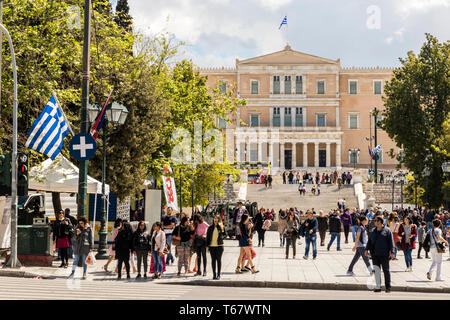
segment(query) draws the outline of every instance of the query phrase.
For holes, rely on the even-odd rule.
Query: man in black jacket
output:
[[[340,247],[340,238],[342,230],[342,224],[339,215],[340,211],[338,210],[332,213],[329,217],[329,229],[331,236],[330,242],[329,243],[327,247],[328,252],[329,251],[332,244],[337,237],[337,251],[343,251]]]
[[[321,244],[319,245],[324,246],[325,239],[327,228],[328,230],[328,217],[323,215],[325,214],[324,213],[321,209],[319,212],[319,217],[317,218],[318,222],[318,227],[321,243]]]
[[[76,218],[71,215],[70,214],[70,208],[66,208],[65,211],[65,218],[69,219],[71,223],[74,227],[78,225],[78,222]],[[69,259],[73,259],[73,246],[72,239],[70,236],[70,241],[71,245],[69,249],[68,256],[69,254]],[[95,226],[94,227],[95,229]]]
[[[369,250],[371,255],[375,272],[376,287],[374,292],[381,292],[381,266],[383,270],[385,281],[385,289],[387,293],[390,292],[391,286],[389,266],[389,260],[395,258],[394,251],[393,235],[390,229],[384,226],[384,222],[382,216],[377,216],[375,219],[375,229],[371,233],[369,237],[365,252],[364,253],[367,257]]]

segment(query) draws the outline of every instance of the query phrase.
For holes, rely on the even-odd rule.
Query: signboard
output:
[[[168,207],[173,207],[174,211],[178,211],[178,204],[176,190],[175,182],[173,177],[167,177],[163,175],[162,177],[163,183],[166,202]],[[170,173],[173,171],[170,169],[165,168],[163,169],[165,173]]]
[[[78,160],[82,161],[83,160],[88,160],[94,156],[96,151],[97,146],[95,141],[90,134],[79,134],[74,136],[70,142],[69,149],[72,156]]]
[[[116,215],[116,219],[120,217],[123,221],[124,220],[130,221],[130,198],[128,198],[123,202],[119,202],[119,200],[117,200]]]

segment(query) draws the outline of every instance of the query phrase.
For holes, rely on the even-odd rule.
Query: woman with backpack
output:
[[[405,216],[403,220],[403,224],[400,225],[398,233],[400,238],[400,246],[401,250],[403,250],[405,258],[406,268],[407,266],[406,272],[412,272],[412,250],[415,249],[415,239],[417,235],[417,230],[416,225],[412,223],[412,219],[408,216]]]
[[[431,281],[433,271],[436,266],[436,281],[444,281],[441,277],[441,273],[442,257],[445,252],[445,244],[448,248],[449,244],[443,237],[441,228],[441,222],[438,218],[432,221],[433,227],[428,233],[426,238],[424,242],[424,247],[428,247],[429,244],[431,257],[432,259],[432,263],[428,272],[427,273],[427,278]]]
[[[136,254],[137,258],[137,268],[138,274],[136,279],[141,279],[141,267],[142,261],[144,266],[144,278],[147,279],[148,261],[148,253],[151,252],[151,239],[146,226],[145,221],[140,221],[138,225],[136,230],[133,235],[132,248],[132,252]]]
[[[372,275],[373,269],[371,266],[369,258],[364,254],[365,249],[368,241],[368,234],[366,228],[368,221],[367,216],[361,215],[358,220],[360,222],[356,231],[356,237],[354,246],[352,250],[355,254],[348,268],[347,275],[354,276],[353,269],[354,266],[361,256],[367,268]]]
[[[129,264],[130,257],[130,253],[132,245],[132,234],[133,236],[132,228],[130,224],[127,220],[123,220],[120,224],[120,227],[117,235],[115,239],[115,247],[116,257],[118,260],[118,275],[117,279],[119,280],[121,279],[122,267],[123,263],[125,264],[127,275],[127,279],[130,279],[130,262]]]
[[[293,259],[295,259],[296,255],[296,241],[298,234],[298,225],[297,220],[294,214],[294,213],[291,212],[288,217],[286,225],[286,237],[287,241],[286,246],[286,259],[288,259],[289,253],[289,247],[292,246],[293,252]]]
[[[68,251],[71,245],[70,243],[70,239],[73,235],[73,226],[70,221],[70,219],[66,218],[63,210],[59,210],[58,219],[54,222],[53,227],[53,241],[56,242],[56,248],[60,250],[61,260],[61,265],[58,267],[63,268],[61,267],[68,268]]]

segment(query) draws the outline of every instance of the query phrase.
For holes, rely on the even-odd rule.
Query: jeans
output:
[[[168,255],[167,253],[166,264],[169,264],[170,260],[172,263],[174,260],[174,258],[171,252],[172,234],[166,234],[166,241],[169,251]]]
[[[375,271],[376,289],[381,289],[381,267],[383,270],[385,281],[385,286],[386,290],[391,288],[390,274],[389,267],[389,256],[372,256],[372,261],[374,266]],[[377,268],[375,268],[376,265]]]
[[[159,251],[157,251],[153,250],[152,252],[154,263],[154,268],[155,274],[158,273],[162,273],[163,269],[163,263],[162,258],[164,257],[159,256]]]
[[[68,258],[73,259],[73,245],[71,245],[68,249]]]
[[[331,236],[330,243],[329,241],[328,247],[331,247],[332,244],[337,237],[337,248],[339,251],[340,247],[340,241],[341,235],[340,237],[340,232],[331,232]]]
[[[286,257],[290,256],[289,255],[289,247],[292,246],[293,250],[293,256],[297,255],[296,254],[296,241],[297,237],[295,236],[290,236],[292,237],[287,237],[286,252]]]
[[[262,230],[257,230],[258,236],[258,247],[261,243],[264,244],[264,242],[265,234],[266,230],[260,229]]]
[[[372,270],[370,262],[368,257],[364,255],[365,247],[357,247],[356,250],[355,254],[348,269],[349,272],[352,272],[354,266],[359,259],[361,256],[369,271],[370,272],[372,272]]]
[[[212,263],[213,276],[215,277],[216,275],[220,276],[221,272],[221,260],[224,250],[223,246],[218,246],[216,247],[209,247]],[[216,265],[217,267],[217,274],[216,271]]]
[[[409,244],[406,244],[406,249],[402,251],[404,251],[404,255],[407,268],[411,267],[412,265],[412,250]]]
[[[313,257],[314,259],[317,255],[317,248],[316,241],[317,237],[315,233],[314,233],[311,235],[307,234],[305,238],[306,242],[305,255],[307,258],[309,254],[310,245],[312,242],[313,252]]]
[[[325,242],[326,232],[326,230],[322,230],[324,231],[319,231],[320,238],[321,244],[321,246],[323,246]]]
[[[286,235],[285,233],[283,234],[280,233],[280,245],[282,242],[283,247],[285,245]]]
[[[202,258],[203,256],[203,269],[205,273],[206,271],[207,260],[206,253],[206,244],[204,244],[204,245],[196,247],[197,259],[197,272],[199,273],[201,272],[201,268]]]
[[[433,271],[436,266],[437,271],[436,276],[436,280],[441,279],[441,272],[442,258],[443,254],[442,253],[438,253],[436,248],[430,248],[431,257],[432,259],[432,263],[429,270],[429,272],[431,275]]]
[[[353,227],[352,225],[352,234],[353,242],[357,241],[356,240],[356,235],[358,227],[359,226],[354,225]]]
[[[72,273],[74,273],[78,265],[80,259],[82,260],[83,266],[83,274],[86,274],[87,270],[86,257],[88,256],[84,255],[74,255],[74,259],[72,267]],[[66,247],[65,249],[67,249]]]
[[[431,230],[433,227],[432,226],[432,222],[431,221],[426,223],[427,231]]]
[[[143,262],[144,268],[144,274],[146,274],[148,269],[148,250],[138,250],[140,249],[136,250],[137,262],[137,266],[138,274],[141,274],[141,262]]]
[[[348,236],[350,228],[350,226],[349,225],[345,226],[344,224],[344,231],[345,241],[347,244],[348,240]]]

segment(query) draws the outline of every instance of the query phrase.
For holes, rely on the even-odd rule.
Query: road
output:
[[[151,281],[143,281],[111,280],[107,281],[85,280],[67,280],[62,278],[49,280],[20,278],[0,277],[0,300],[15,300],[40,299],[44,300],[65,299],[80,299],[125,300],[129,299],[160,300],[263,300],[298,300],[302,299],[322,300],[349,299],[359,299],[366,300],[385,299],[390,300],[397,299],[420,300],[429,299],[433,300],[450,299],[450,294],[431,294],[399,292],[383,293],[376,293],[369,291],[306,290],[294,289],[259,288],[242,288],[180,285],[172,284],[163,284]]]

